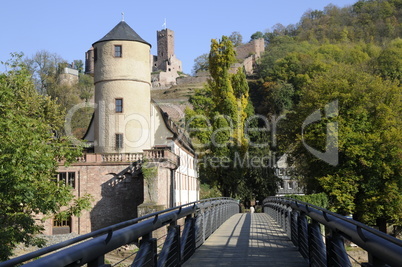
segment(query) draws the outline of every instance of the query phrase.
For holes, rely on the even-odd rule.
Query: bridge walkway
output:
[[[214,266],[275,266],[298,267],[309,266],[294,246],[285,233],[275,221],[268,215],[264,213],[244,213],[234,215],[230,218],[216,230],[183,266],[188,267],[199,266],[203,267]]]

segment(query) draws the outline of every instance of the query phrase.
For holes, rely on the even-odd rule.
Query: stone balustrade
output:
[[[147,150],[144,150],[144,158],[153,161],[168,161],[172,163],[177,166],[179,166],[179,156],[172,152],[172,151],[165,149],[151,149]]]
[[[124,163],[141,162],[145,159],[152,161],[156,161],[160,162],[163,161],[168,161],[179,167],[179,156],[167,149],[148,149],[141,153],[114,153],[102,154],[88,153],[76,158],[77,161],[72,165],[78,164],[77,165],[94,163],[98,164],[111,163]],[[59,164],[63,164],[65,162],[60,160]]]

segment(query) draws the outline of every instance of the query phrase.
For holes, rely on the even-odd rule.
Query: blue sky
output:
[[[304,12],[310,9],[322,9],[330,3],[340,7],[354,3],[358,0],[264,0],[242,1],[234,0],[230,1],[216,0],[189,1],[181,0],[154,0],[150,1],[142,0],[115,0],[111,1],[97,0],[72,0],[68,1],[40,0],[15,0],[3,2],[0,11],[1,37],[0,42],[0,61],[5,61],[9,59],[12,52],[22,52],[27,56],[31,56],[42,49],[58,55],[70,62],[76,59],[84,60],[85,51],[89,49],[93,43],[100,39],[116,25],[121,19],[121,12],[125,12],[125,21],[144,39],[152,45],[152,54],[156,54],[156,31],[161,29],[166,17],[168,28],[175,31],[175,52],[177,57],[183,61],[183,68],[186,73],[190,73],[196,57],[209,51],[210,40],[237,31],[241,33],[244,41],[248,41],[250,36],[257,31],[264,31],[279,23],[285,25],[297,23]]]

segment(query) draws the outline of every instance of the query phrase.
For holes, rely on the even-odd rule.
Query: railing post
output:
[[[205,241],[205,235],[204,226],[205,222],[204,215],[204,211],[201,209],[196,215],[195,222],[195,226],[196,244],[196,248],[197,248],[202,245]]]
[[[204,225],[203,223],[204,235],[203,242],[210,236],[211,232],[211,210],[210,208],[206,208],[204,212]]]
[[[192,218],[190,214],[185,221],[185,225],[183,230],[181,242],[181,258],[182,262],[184,262],[193,255],[194,252],[196,247],[195,225],[195,218]]]
[[[298,223],[298,245],[300,253],[301,253],[304,258],[308,259],[308,224],[306,216],[304,212],[301,212],[299,216]]]
[[[276,205],[274,209],[275,211],[276,221],[280,226],[280,215],[279,212],[280,214],[279,207]]]
[[[296,211],[294,209],[291,213],[291,239],[294,245],[297,247],[299,246],[298,239],[298,214],[300,214]]]
[[[320,224],[316,221],[313,220],[308,226],[308,230],[309,242],[308,240],[309,248],[309,258],[310,266],[325,266],[327,262],[326,255],[326,250],[321,233]]]
[[[281,206],[282,224],[282,228],[286,233],[286,210],[285,206]]]
[[[286,233],[289,238],[291,238],[291,211],[287,209],[286,212],[285,216],[286,218]]]
[[[369,260],[368,264],[364,265],[362,263],[362,266],[369,267],[374,266],[379,267],[388,266],[385,263],[376,257],[371,253],[368,253],[368,262]]]
[[[327,266],[336,267],[351,266],[350,261],[346,252],[344,245],[344,241],[341,235],[340,235],[334,231],[330,231],[328,235],[327,233],[326,240],[327,262]]]
[[[88,262],[87,266],[90,267],[108,267],[112,266],[109,264],[105,264],[104,261],[104,255],[103,255],[99,257],[94,260],[95,261]],[[78,264],[77,262],[77,266],[80,266],[79,262]]]
[[[168,227],[168,233],[164,244],[161,252],[159,256],[158,263],[157,265],[162,267],[165,266],[181,266],[181,262],[180,241],[180,226],[178,225],[172,226],[172,225]]]
[[[140,248],[136,256],[132,265],[133,267],[140,266],[152,267],[157,266],[157,240],[156,238],[152,238],[152,233],[150,233],[142,237],[142,239],[140,243]]]
[[[213,205],[211,209],[211,216],[210,214],[211,222],[211,235],[216,229],[216,212],[217,206],[215,205]]]

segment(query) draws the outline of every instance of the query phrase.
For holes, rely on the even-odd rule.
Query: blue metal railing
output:
[[[368,252],[368,262],[360,264],[367,267],[372,266],[402,266],[402,241],[359,222],[310,204],[293,199],[276,197],[271,197],[264,200],[263,204],[264,210],[280,224],[291,239],[295,246],[297,246],[303,257],[308,260],[310,266],[336,266],[343,267],[352,265],[345,250],[344,239],[351,241]],[[324,238],[321,233],[321,226],[324,226],[326,233]]]
[[[201,246],[208,237],[224,222],[233,215],[239,212],[239,206],[236,200],[229,198],[213,198],[190,203],[158,212],[98,230],[52,246],[0,263],[0,267],[6,267],[18,265],[39,257],[40,258],[27,263],[23,266],[50,266],[54,267],[61,266],[81,266],[87,264],[88,267],[101,266],[111,266],[105,263],[105,254],[117,248],[140,240],[140,245],[132,266],[176,266],[186,261],[194,252],[197,247]],[[165,226],[168,230],[162,249],[158,255],[157,240],[151,235],[154,231]],[[185,218],[183,232],[177,224],[177,220]]]

